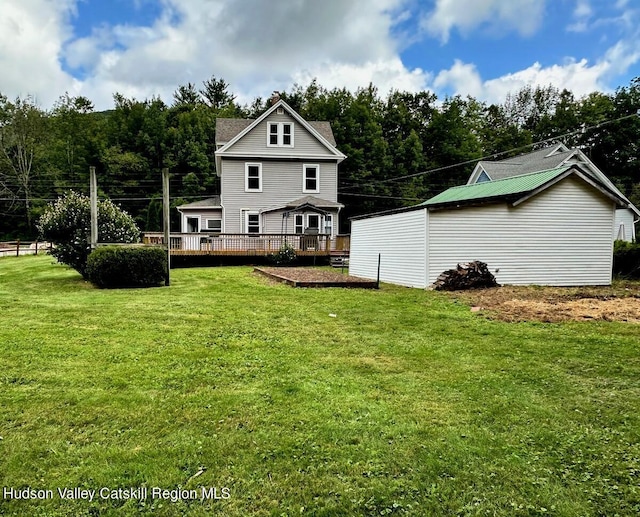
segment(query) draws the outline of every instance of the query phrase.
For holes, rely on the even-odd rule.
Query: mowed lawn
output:
[[[281,515],[564,515],[637,515],[640,511],[640,326],[625,323],[513,324],[489,321],[443,294],[385,285],[380,290],[336,289],[296,289],[266,281],[247,267],[174,269],[171,287],[133,290],[98,290],[48,256],[0,259],[0,460],[0,515],[222,515],[226,516]],[[54,496],[43,500],[6,497],[6,489],[51,491]],[[56,489],[96,490],[94,501],[62,499]],[[149,496],[141,500],[135,490],[147,486]]]

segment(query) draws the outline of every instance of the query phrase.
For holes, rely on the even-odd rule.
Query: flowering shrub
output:
[[[280,266],[292,264],[297,259],[297,255],[295,250],[293,246],[286,241],[281,247],[277,253],[270,255],[270,258],[273,263]]]
[[[38,221],[37,226],[41,238],[54,243],[54,247],[51,253],[60,262],[71,266],[86,278],[86,265],[88,256],[91,252],[90,243],[90,198],[74,191],[69,191],[62,197],[48,205],[43,214]],[[108,200],[98,202],[98,242],[130,243],[139,242],[140,232],[135,222],[131,216]]]

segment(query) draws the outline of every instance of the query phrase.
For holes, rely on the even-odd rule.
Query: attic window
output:
[[[281,107],[280,107],[276,109],[276,113],[279,115],[283,115],[284,113],[284,109]]]
[[[476,183],[488,182],[491,181],[489,177],[485,171],[482,171],[477,180]]]
[[[293,123],[289,122],[268,122],[267,146],[272,147],[294,147],[294,130]]]

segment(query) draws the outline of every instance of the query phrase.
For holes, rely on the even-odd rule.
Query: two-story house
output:
[[[220,178],[220,195],[211,198],[180,206],[182,233],[201,232],[227,234],[324,234],[335,236],[338,230],[338,219],[342,205],[337,201],[338,164],[347,157],[338,150],[329,122],[306,121],[283,100],[274,98],[270,108],[256,120],[220,118],[216,121],[216,149],[215,156],[217,173]]]

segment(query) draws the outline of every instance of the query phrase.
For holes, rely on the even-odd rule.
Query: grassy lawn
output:
[[[0,498],[0,515],[222,515],[226,516],[281,515],[634,515],[640,512],[640,325],[602,322],[551,324],[490,322],[443,294],[386,285],[379,291],[348,289],[307,290],[272,284],[245,267],[173,270],[171,287],[141,290],[96,290],[76,273],[41,256],[0,259],[0,487],[53,491],[53,497],[45,500]],[[61,499],[56,489],[134,489],[148,487],[146,500],[125,492],[93,501]],[[152,488],[184,492],[151,497]],[[192,499],[203,487],[208,497]]]

